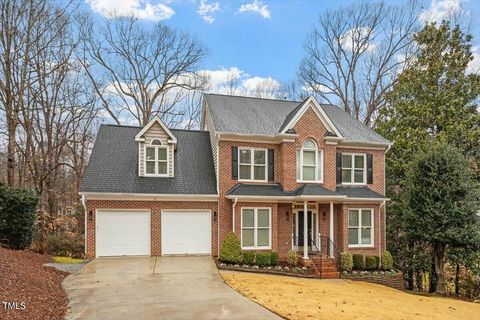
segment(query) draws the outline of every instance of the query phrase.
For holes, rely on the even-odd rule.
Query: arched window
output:
[[[308,139],[303,142],[301,149],[297,150],[297,180],[301,182],[323,182],[322,166],[323,168],[323,153],[321,149],[319,149],[315,141],[311,139]]]
[[[168,154],[168,147],[164,145],[160,139],[156,138],[151,140],[150,145],[145,146],[145,175],[164,176],[168,176],[168,163],[169,159]]]

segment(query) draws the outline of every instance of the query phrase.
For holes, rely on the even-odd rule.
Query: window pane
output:
[[[158,162],[158,168],[159,172],[157,173],[162,174],[167,174],[167,162]]]
[[[252,229],[242,229],[242,246],[245,247],[253,247],[254,245],[254,230]]]
[[[297,179],[300,179],[300,165],[301,167],[300,160],[300,150],[297,150],[296,157],[296,175]]]
[[[257,246],[269,246],[269,229],[260,229],[258,230],[257,231]]]
[[[342,155],[342,167],[345,168],[351,168],[352,166],[352,160],[350,155]]]
[[[149,174],[155,174],[155,162],[153,161],[147,161],[146,164],[146,173]]]
[[[269,223],[270,225],[269,218],[269,210],[267,209],[259,209],[257,212],[258,217],[257,226],[260,228],[269,228]]]
[[[149,160],[154,160],[155,154],[155,148],[146,148],[146,159]]]
[[[251,166],[249,165],[240,165],[239,175],[240,179],[251,179]]]
[[[167,160],[167,149],[162,147],[158,149],[158,160]]]
[[[358,210],[350,210],[349,213],[349,226],[351,227],[355,226],[359,226],[359,214]]]
[[[315,151],[303,151],[303,165],[310,165],[314,166],[315,164]]]
[[[303,167],[303,180],[315,180],[315,167]]]
[[[153,139],[150,144],[153,145],[162,145],[162,142],[158,139]]]
[[[263,166],[254,166],[254,179],[257,180],[265,180],[265,168],[267,167]]]
[[[351,181],[351,170],[349,169],[342,169],[342,182],[350,183]]]
[[[362,210],[362,226],[371,226],[371,211],[369,210]]]
[[[322,167],[323,163],[321,161],[321,151],[318,151],[318,157],[317,172],[318,176],[317,174],[319,180],[321,180],[322,176]]]
[[[355,156],[355,168],[358,168],[363,169],[364,167],[364,157],[363,155],[361,156]]]
[[[354,182],[357,183],[363,183],[364,181],[364,171],[362,170],[354,170]]]
[[[348,244],[358,244],[358,229],[354,228],[356,229],[349,229],[348,232]]]
[[[314,141],[310,140],[306,140],[303,144],[303,148],[316,148],[316,145]]]
[[[251,163],[251,150],[244,149],[240,149],[239,154],[240,152],[240,163],[244,163],[249,164]]]
[[[364,244],[371,244],[371,228],[363,228],[361,232],[361,243]]]
[[[266,154],[265,150],[255,150],[254,153],[254,163],[257,164],[266,164]]]
[[[242,226],[245,227],[254,227],[254,210],[252,209],[243,209],[242,214]]]

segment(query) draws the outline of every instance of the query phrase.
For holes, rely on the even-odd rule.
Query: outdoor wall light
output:
[[[88,213],[88,217],[89,221],[92,221],[93,219],[93,211],[89,211]]]
[[[214,221],[218,220],[217,219],[217,213],[215,210],[213,214],[214,216]]]

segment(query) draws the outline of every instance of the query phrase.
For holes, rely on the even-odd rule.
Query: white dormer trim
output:
[[[168,135],[170,139],[168,139],[167,143],[177,144],[177,139],[167,127],[161,120],[158,116],[155,116],[148,124],[144,126],[144,127],[135,137],[135,141],[142,142],[146,141],[144,137],[143,139],[143,136],[153,124],[157,122],[167,134]]]
[[[318,102],[313,96],[310,96],[299,111],[295,115],[287,125],[280,133],[285,134],[287,130],[292,129],[294,126],[309,108],[311,107],[328,130],[336,134],[339,140],[343,140],[344,138],[327,115]]]

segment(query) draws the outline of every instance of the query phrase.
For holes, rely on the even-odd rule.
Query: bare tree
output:
[[[414,0],[401,7],[388,5],[384,3],[364,2],[326,12],[319,17],[318,23],[304,44],[306,56],[301,63],[299,75],[307,88],[327,103],[338,104],[358,119],[369,125],[374,124],[377,112],[384,103],[384,95],[392,87],[397,75],[411,58],[415,49],[413,43],[413,35],[420,27],[418,20],[418,5]]]
[[[186,91],[202,89],[206,80],[198,74],[196,68],[206,52],[196,39],[188,34],[176,31],[163,24],[159,23],[151,30],[147,30],[134,18],[117,18],[108,21],[100,28],[92,23],[86,23],[82,29],[83,43],[88,54],[88,60],[82,60],[100,98],[105,109],[115,122],[120,123],[132,118],[140,125],[144,125],[154,116],[158,116],[167,122],[171,121],[175,122],[177,118],[184,115],[184,110],[180,110],[176,106]]]

